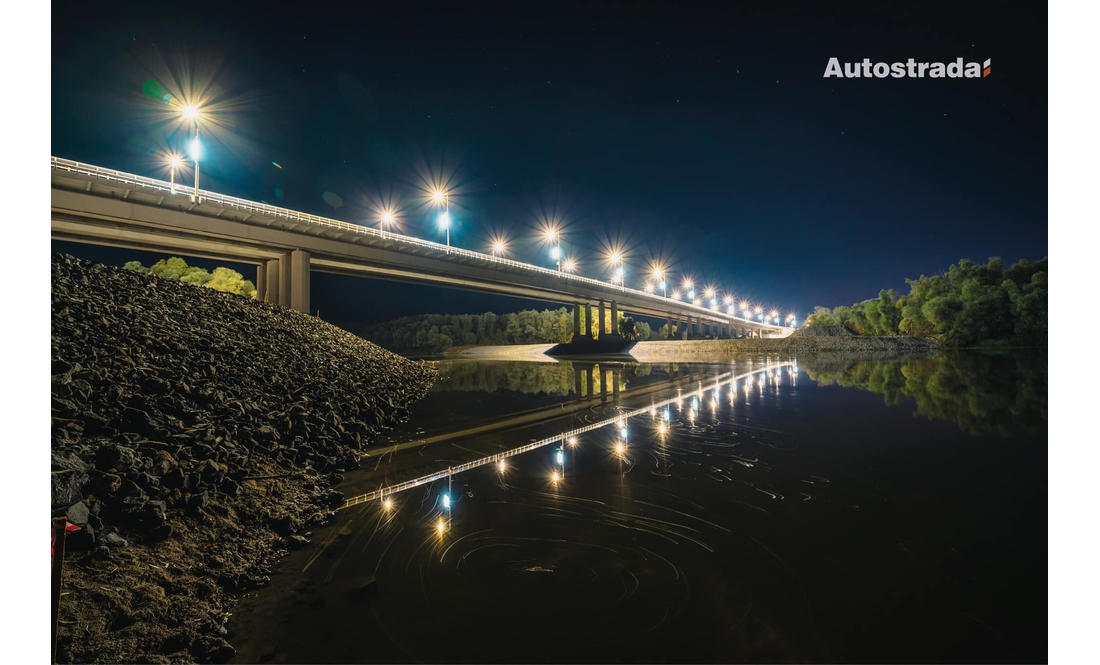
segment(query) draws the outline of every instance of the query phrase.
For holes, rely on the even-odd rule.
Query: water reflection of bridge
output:
[[[797,368],[796,362],[766,362],[763,366],[739,373],[728,371],[706,376],[703,369],[690,366],[687,375],[676,380],[642,387],[630,394],[635,397],[671,388],[678,384],[687,384],[676,391],[677,395],[596,422],[573,428],[506,451],[482,457],[401,482],[389,484],[373,491],[349,497],[341,509],[376,500],[483,466],[497,463],[508,458],[556,443],[565,446],[569,440],[582,434],[612,425],[627,429],[630,418],[646,415],[657,418],[657,412],[676,404],[680,409],[684,399],[693,396],[702,401],[706,392],[711,391],[714,398],[724,389],[736,391],[743,379],[747,388],[757,375],[777,377],[779,372],[789,366]],[[578,388],[582,379],[587,391],[572,403],[573,408],[586,406],[595,400],[595,377],[600,375],[603,388],[599,393],[601,403],[606,403],[609,395],[613,402],[619,400],[619,386],[623,363],[574,363],[574,375]],[[550,410],[541,409],[467,431],[441,435],[433,440],[422,439],[395,446],[393,452],[401,448],[419,446],[518,424],[515,419],[531,420]],[[567,410],[560,405],[550,408],[557,416]]]

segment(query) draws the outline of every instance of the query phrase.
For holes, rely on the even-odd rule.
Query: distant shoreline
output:
[[[682,340],[667,340],[638,342],[631,351],[631,356],[640,362],[729,357],[746,354],[841,354],[906,355],[931,353],[938,349],[936,341],[923,338],[890,336],[886,337],[862,336],[832,337],[792,337],[778,339]],[[468,347],[446,351],[444,358],[511,360],[553,360],[544,353],[552,344],[506,345]]]

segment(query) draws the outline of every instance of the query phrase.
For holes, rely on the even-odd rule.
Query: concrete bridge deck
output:
[[[694,327],[701,334],[728,337],[790,334],[791,329],[569,273],[416,238],[202,190],[196,200],[190,187],[55,157],[51,157],[51,232],[54,239],[225,260],[257,265],[258,298],[309,313],[311,270],[431,285],[538,300],[574,307],[574,337],[588,339],[596,330],[581,330],[581,307],[586,308],[585,322],[593,322],[592,307],[598,308],[600,326],[604,325],[604,307],[610,305],[613,322],[619,311],[677,322],[681,330]],[[608,340],[618,337],[617,332],[605,330],[599,335]]]

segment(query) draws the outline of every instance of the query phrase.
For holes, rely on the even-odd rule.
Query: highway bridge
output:
[[[673,321],[684,334],[736,337],[785,336],[793,329],[708,307],[544,267],[203,190],[197,192],[186,186],[51,156],[51,231],[52,239],[233,261],[257,266],[256,282],[259,299],[308,313],[310,309],[310,272],[316,271],[439,286],[562,304],[573,308],[574,340],[583,341],[593,336],[592,322],[605,326],[604,308],[610,306],[612,321],[617,321],[619,312]],[[617,331],[600,330],[600,339],[616,339]]]

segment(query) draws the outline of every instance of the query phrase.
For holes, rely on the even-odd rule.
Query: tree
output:
[[[184,259],[177,257],[159,260],[146,270],[139,261],[130,261],[123,265],[125,269],[141,273],[148,273],[163,279],[176,280],[197,286],[204,286],[220,291],[251,297],[256,297],[256,288],[250,280],[245,280],[241,273],[226,267],[218,267],[211,273],[200,267],[188,266]]]
[[[1022,259],[1007,269],[1000,257],[993,257],[983,266],[964,258],[941,275],[923,276],[916,280],[906,280],[911,292],[901,298],[893,291],[880,291],[879,298],[831,310],[819,306],[807,319],[807,325],[844,325],[858,334],[936,336],[949,346],[964,346],[994,342],[1036,345],[1046,344],[1047,320],[1046,258],[1034,263]]]
[[[633,318],[627,317],[619,320],[619,333],[626,341],[634,341],[638,335],[638,330]]]

